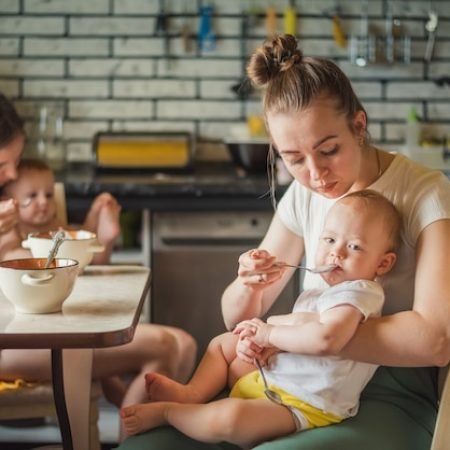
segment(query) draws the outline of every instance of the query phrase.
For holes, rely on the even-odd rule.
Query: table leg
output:
[[[55,403],[62,438],[63,450],[85,450],[89,448],[89,423],[90,401],[91,380],[93,353],[93,349],[52,349],[52,375]]]

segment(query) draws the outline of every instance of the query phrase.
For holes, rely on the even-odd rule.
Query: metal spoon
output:
[[[259,371],[263,381],[264,387],[264,393],[269,400],[279,405],[283,405],[282,399],[278,393],[269,388],[269,386],[264,373],[263,369],[259,360],[255,358],[255,363]]]
[[[31,204],[32,200],[32,199],[33,198],[29,197],[27,198],[23,201],[19,203],[19,207],[21,208],[25,208],[29,206]]]
[[[61,244],[65,238],[65,232],[63,231],[59,231],[54,234],[54,235],[52,239],[52,247],[50,248],[46,263],[45,264],[44,268],[47,269],[55,258],[59,248]]]
[[[317,266],[318,267],[313,268],[309,268],[305,266],[297,265],[293,265],[282,262],[278,262],[274,264],[281,267],[291,267],[293,268],[305,270],[309,272],[317,274],[322,273],[330,272],[338,266],[334,264]]]

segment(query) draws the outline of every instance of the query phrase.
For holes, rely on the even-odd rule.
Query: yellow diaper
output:
[[[269,385],[269,388],[279,394],[284,405],[290,409],[295,409],[299,411],[307,421],[310,428],[321,427],[341,422],[344,419],[327,412],[321,410],[303,401],[274,385]],[[264,393],[264,383],[258,371],[254,371],[242,377],[236,382],[231,391],[229,396],[235,398],[252,399],[267,398]]]

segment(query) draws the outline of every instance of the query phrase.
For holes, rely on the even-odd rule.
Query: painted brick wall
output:
[[[450,133],[450,85],[438,86],[450,76],[450,1],[386,0],[357,1],[353,0],[272,0],[7,0],[0,0],[0,90],[13,99],[21,114],[26,117],[30,140],[29,152],[35,151],[39,109],[44,105],[61,110],[64,118],[64,140],[70,159],[92,159],[91,140],[96,131],[143,130],[180,130],[192,132],[201,138],[216,140],[227,136],[231,126],[244,121],[248,114],[261,113],[260,100],[256,94],[242,101],[231,89],[241,78],[247,57],[265,38],[265,12],[268,7],[276,7],[278,31],[283,30],[283,11],[291,2],[297,10],[297,34],[304,54],[333,58],[351,79],[369,114],[371,133],[374,139],[392,146],[402,143],[407,113],[413,105],[426,125],[427,132],[437,137]],[[349,50],[337,47],[333,41],[331,16],[337,4],[346,36],[362,33],[361,11],[367,7],[370,29],[385,37],[387,19],[393,15],[399,30],[411,38],[411,63],[372,63],[362,68],[349,61]],[[215,37],[215,50],[201,53],[198,45],[199,9],[206,4],[213,6],[212,24]],[[430,4],[439,16],[434,55],[431,64],[423,61],[428,34],[425,28]],[[162,7],[167,15],[168,37],[157,34],[157,19]],[[186,49],[182,37],[183,29],[189,37]]]

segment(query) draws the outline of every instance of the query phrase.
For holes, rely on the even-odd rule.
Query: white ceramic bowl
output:
[[[104,251],[104,247],[98,243],[95,233],[84,230],[65,230],[66,237],[60,246],[57,253],[56,257],[74,259],[79,262],[79,268],[80,272],[84,270],[85,266],[89,264],[92,260],[95,252],[99,252]],[[52,238],[55,231],[42,233],[33,233],[28,235],[27,239],[22,242],[22,247],[30,250],[34,258],[46,258],[52,245]]]
[[[0,263],[0,286],[5,296],[14,306],[17,312],[28,313],[51,313],[61,311],[64,300],[71,294],[79,269],[78,262],[72,259],[55,259],[49,269],[44,269],[47,258],[27,258],[25,259],[7,260]]]

